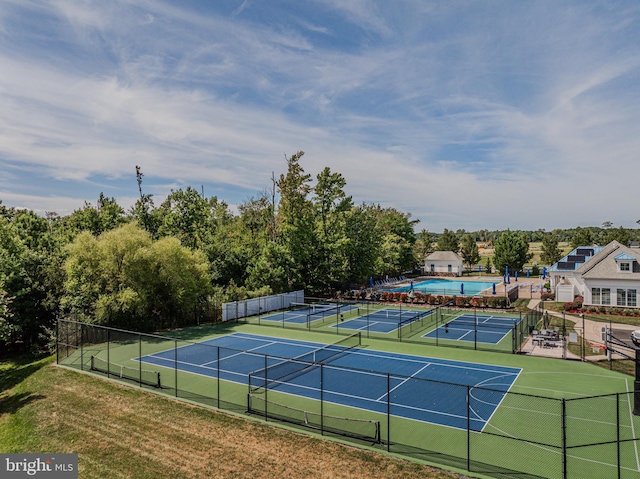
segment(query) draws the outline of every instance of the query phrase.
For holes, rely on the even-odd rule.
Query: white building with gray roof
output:
[[[637,297],[640,287],[640,248],[624,246],[615,240],[603,247],[594,246],[577,248],[549,269],[551,284],[556,293],[556,301],[573,301],[574,297],[579,295],[583,297],[583,306],[604,306],[626,308],[639,308]]]
[[[427,256],[425,260],[425,275],[444,276],[462,276],[463,272],[463,257],[452,251],[435,251]]]

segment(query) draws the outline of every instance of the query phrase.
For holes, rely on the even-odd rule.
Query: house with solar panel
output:
[[[578,247],[548,269],[550,280],[551,291],[555,291],[555,300],[561,302],[573,301],[576,296],[583,296],[583,306],[605,306],[625,308],[635,308],[639,307],[637,296],[640,286],[640,248],[624,246],[615,240],[605,246]]]
[[[425,275],[442,276],[462,276],[464,270],[463,265],[463,257],[452,251],[435,251],[427,256],[425,259]]]

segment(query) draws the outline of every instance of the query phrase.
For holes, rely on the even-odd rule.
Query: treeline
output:
[[[96,204],[87,204],[65,217],[49,211],[42,217],[30,211],[0,205],[0,344],[3,350],[40,348],[50,340],[56,317],[73,315],[85,321],[143,331],[183,326],[216,318],[220,303],[304,288],[308,295],[320,296],[368,285],[369,279],[395,276],[423,266],[425,256],[435,250],[459,251],[469,266],[480,261],[476,241],[490,242],[495,246],[494,265],[500,272],[508,266],[519,269],[528,259],[528,241],[543,241],[543,252],[550,265],[559,258],[558,241],[570,241],[579,246],[617,239],[624,243],[637,237],[637,231],[609,227],[530,232],[448,231],[436,235],[424,229],[415,233],[417,221],[410,214],[375,204],[355,204],[345,191],[346,179],[326,168],[314,177],[306,173],[300,163],[304,152],[299,152],[287,159],[286,172],[273,178],[269,189],[239,205],[235,213],[218,197],[207,197],[190,187],[173,191],[159,204],[143,189],[143,172],[136,166],[139,198],[128,212],[113,199],[101,194]]]
[[[74,315],[86,321],[138,330],[155,330],[186,325],[216,317],[216,307],[223,302],[304,288],[309,295],[329,295],[337,290],[367,284],[370,277],[377,278],[410,270],[421,262],[412,215],[375,204],[355,204],[345,191],[346,181],[341,175],[326,168],[313,178],[299,164],[304,152],[299,152],[287,159],[286,172],[272,179],[271,189],[239,205],[235,214],[223,200],[207,197],[190,187],[173,191],[160,203],[144,191],[142,170],[136,169],[140,197],[128,212],[113,199],[101,194],[95,205],[89,203],[65,217],[49,211],[44,217],[30,211],[0,206],[0,345],[30,349],[43,345],[50,336],[56,317]]]
[[[640,228],[631,229],[620,226],[615,228],[610,221],[605,221],[601,227],[593,226],[562,229],[555,229],[548,231],[543,229],[531,230],[512,230],[520,234],[529,242],[541,242],[550,235],[558,241],[570,243],[574,247],[589,245],[604,245],[614,240],[626,245],[633,241],[640,241]],[[489,230],[467,231],[463,229],[459,229],[455,231],[444,230],[448,233],[452,234],[460,240],[469,234],[475,241],[492,245],[502,234],[504,230]],[[439,238],[440,234],[433,234],[436,240]]]

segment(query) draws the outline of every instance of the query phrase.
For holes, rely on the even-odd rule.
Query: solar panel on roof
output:
[[[558,266],[558,270],[574,270],[575,268],[575,262],[566,261],[564,262],[558,262],[557,265]]]
[[[594,250],[591,248],[579,248],[575,251],[578,255],[591,256],[594,254]]]

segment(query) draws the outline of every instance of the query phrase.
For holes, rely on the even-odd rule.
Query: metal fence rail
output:
[[[164,336],[145,334],[60,319],[57,324],[57,364],[134,384],[149,391],[160,391],[178,398],[242,414],[251,413],[268,421],[283,422],[330,436],[340,436],[357,444],[365,443],[379,449],[445,466],[454,467],[496,478],[555,478],[628,479],[640,477],[638,421],[631,413],[634,391],[599,396],[566,399],[499,391],[489,388],[435,381],[385,372],[366,371],[369,383],[381,392],[383,407],[373,411],[338,405],[325,400],[326,386],[349,374],[356,374],[363,371],[320,362],[310,365],[304,384],[317,392],[317,399],[306,398],[293,405],[283,403],[284,393],[268,387],[268,366],[284,359],[253,352],[241,352],[256,364],[255,375],[264,377],[258,384],[266,387],[251,389],[248,375],[246,384],[225,380],[220,360],[231,361],[242,351]],[[407,401],[393,385],[399,383],[411,385],[412,403],[427,410],[432,399],[466,405],[465,413],[459,415],[455,424],[441,424],[409,419],[401,412],[407,408]],[[207,376],[178,366],[188,364],[188,353],[193,348],[201,348],[211,360]],[[488,422],[478,425],[475,414],[492,394],[500,393],[502,399]],[[140,358],[161,352],[167,363],[156,365],[143,363]],[[127,367],[127,374],[120,376],[110,364]],[[102,367],[96,367],[96,356],[106,361]]]

